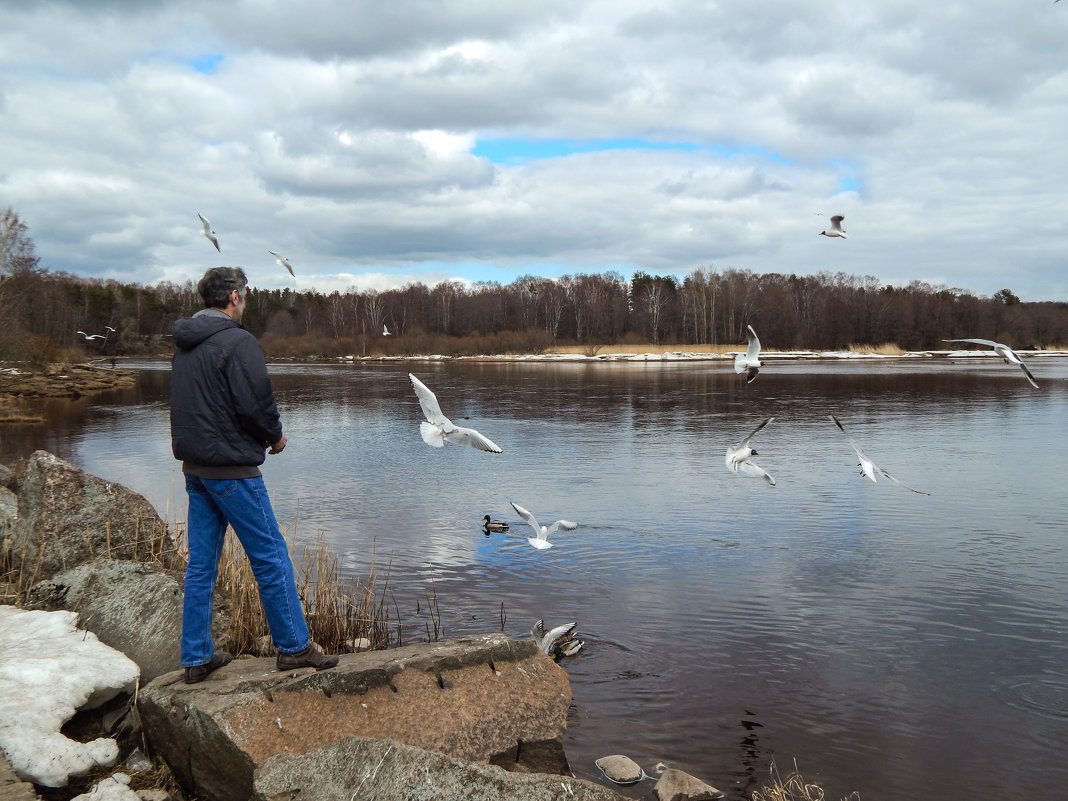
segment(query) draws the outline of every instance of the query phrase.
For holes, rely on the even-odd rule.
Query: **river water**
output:
[[[1018,369],[994,360],[787,361],[769,364],[749,386],[725,362],[569,363],[434,361],[356,365],[270,365],[289,444],[284,454],[268,457],[264,472],[279,519],[297,540],[327,539],[345,575],[360,577],[389,564],[390,606],[402,643],[424,641],[436,622],[446,638],[498,630],[524,638],[538,617],[549,626],[577,620],[582,653],[562,660],[575,694],[564,745],[576,775],[603,782],[593,760],[608,753],[627,753],[650,772],[659,760],[694,774],[741,800],[767,779],[773,759],[783,776],[795,767],[837,799],[856,789],[864,800],[1064,799],[1068,780],[1068,533],[1064,487],[1068,430],[1068,359],[1044,358],[1029,362],[1042,389],[1032,389]],[[184,489],[169,447],[167,364],[142,363],[137,388],[71,401],[45,401],[46,425],[0,427],[0,463],[43,448],[143,494],[170,520],[184,518]],[[436,393],[446,416],[484,432],[505,450],[500,456],[454,446],[432,450],[419,437],[420,410],[406,373],[411,370]],[[756,461],[775,477],[776,485],[726,471],[723,453],[769,415],[775,418],[755,439]],[[833,412],[880,467],[929,496],[859,476],[851,446],[828,418]],[[509,500],[549,523],[564,516],[580,527],[553,535],[554,548],[536,551]],[[480,527],[484,513],[510,521],[511,531],[485,536]],[[634,798],[651,797],[651,781],[621,790]]]

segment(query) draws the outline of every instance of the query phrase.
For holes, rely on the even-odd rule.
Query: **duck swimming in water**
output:
[[[487,513],[484,518],[483,528],[488,531],[499,532],[503,532],[509,530],[509,526],[504,520],[492,519]]]

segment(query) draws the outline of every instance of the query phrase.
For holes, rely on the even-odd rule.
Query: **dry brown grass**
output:
[[[722,344],[718,345],[674,344],[651,345],[647,344],[586,345],[554,346],[547,348],[545,352],[549,354],[594,356],[595,355],[642,354],[659,354],[679,352],[690,353],[722,354],[730,352],[745,351],[745,343],[736,345]]]
[[[770,782],[754,792],[751,797],[752,801],[824,801],[826,792],[818,785],[807,782],[801,775],[795,760],[794,771],[783,780],[774,761],[770,767],[771,777]],[[855,791],[844,797],[843,801],[860,801],[859,792]]]
[[[849,352],[880,355],[887,356],[901,356],[907,353],[895,343],[888,342],[877,345],[852,343],[846,347]]]
[[[324,540],[303,547],[300,558],[295,558],[291,553],[297,585],[311,637],[318,646],[329,654],[354,651],[356,641],[363,638],[369,641],[371,649],[385,648],[389,641],[389,616],[385,601],[389,566],[380,591],[374,556],[367,578],[345,582],[340,577],[336,559]],[[257,585],[250,564],[232,529],[228,528],[220,564],[215,596],[218,609],[225,610],[229,624],[225,644],[219,645],[232,653],[265,656],[273,654],[273,648],[264,644],[270,643],[270,632],[261,606]],[[295,533],[296,523],[291,529],[282,533],[290,540]]]

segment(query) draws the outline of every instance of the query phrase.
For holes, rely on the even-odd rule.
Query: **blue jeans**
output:
[[[260,598],[274,643],[280,652],[296,654],[311,643],[301,603],[296,590],[293,570],[286,544],[277,524],[262,477],[222,480],[203,479],[185,474],[188,499],[187,533],[189,556],[185,581],[181,646],[181,666],[188,667],[206,664],[213,658],[214,648],[211,632],[214,593],[227,524],[232,526],[248,558],[258,585]]]

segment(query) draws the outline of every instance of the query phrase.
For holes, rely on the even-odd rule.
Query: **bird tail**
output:
[[[441,427],[427,422],[420,422],[420,433],[423,440],[428,445],[439,448],[444,447],[445,443],[444,433]]]

